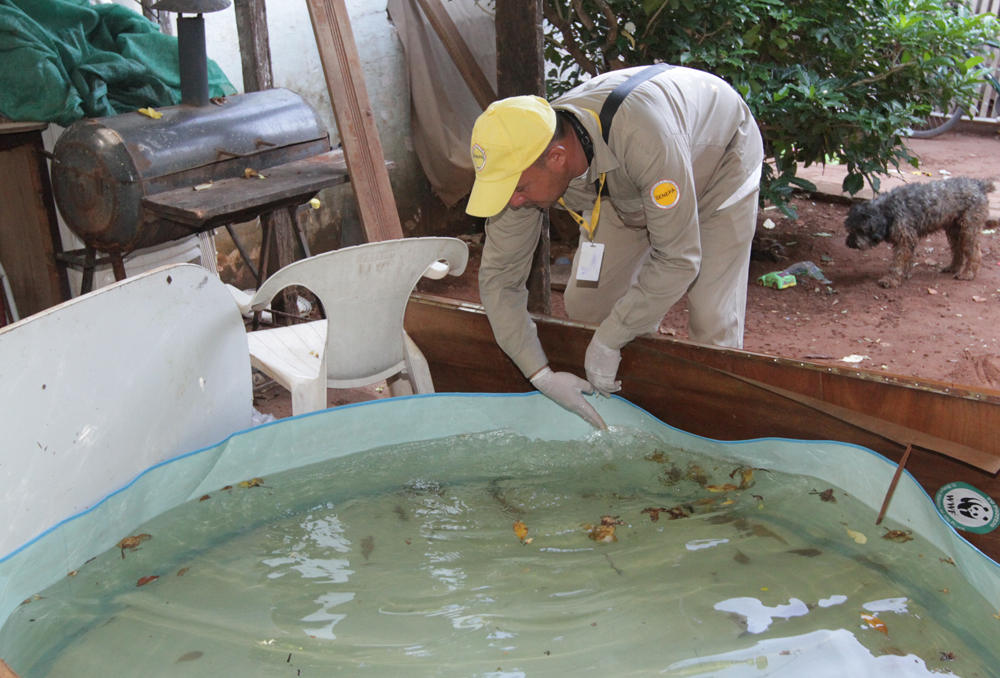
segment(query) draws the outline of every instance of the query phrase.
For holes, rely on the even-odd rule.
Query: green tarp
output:
[[[163,107],[180,104],[180,86],[176,37],[160,34],[157,25],[133,10],[114,4],[91,5],[88,0],[0,0],[0,114],[15,121],[53,122],[65,127],[84,117],[102,117],[146,107]],[[210,60],[208,64],[210,97],[235,94],[235,89],[218,66]]]

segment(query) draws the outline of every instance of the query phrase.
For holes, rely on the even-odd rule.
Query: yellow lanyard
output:
[[[597,191],[597,196],[592,213],[591,219],[589,223],[579,214],[568,208],[562,198],[558,199],[559,204],[563,206],[578,225],[587,233],[589,241],[593,242],[595,233],[599,218],[601,203],[601,196],[605,181],[606,173],[601,173],[599,179],[599,183]]]

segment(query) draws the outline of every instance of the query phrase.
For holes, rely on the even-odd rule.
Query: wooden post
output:
[[[20,317],[27,317],[69,299],[70,291],[65,266],[57,261],[56,255],[62,252],[62,247],[49,173],[46,162],[42,131],[48,127],[48,123],[0,122],[0,253]]]
[[[234,0],[234,8],[241,56],[244,92],[252,92],[273,88],[273,78],[265,4],[264,0]]]
[[[359,55],[352,31],[344,0],[307,0],[310,15],[333,109],[344,150],[347,167],[358,204],[363,228],[369,242],[403,238],[403,234],[375,121],[365,83]]]
[[[502,98],[521,95],[534,95],[545,97],[544,49],[542,0],[506,0],[496,3],[496,27],[498,96]],[[528,311],[551,315],[550,231],[547,211],[543,218],[542,232],[528,280]]]
[[[265,4],[265,0],[235,0],[234,7],[241,56],[244,92],[253,92],[273,88],[273,75]],[[285,209],[276,210],[260,216],[262,239],[270,233],[274,234],[275,242],[266,266],[257,270],[265,272],[259,276],[258,286],[262,283],[269,271],[275,271],[295,261],[293,226]],[[272,308],[282,313],[293,314],[297,311],[297,294],[292,290],[282,290],[272,302]],[[273,314],[275,324],[288,325],[288,315]],[[261,252],[269,251],[269,243],[261,242]]]

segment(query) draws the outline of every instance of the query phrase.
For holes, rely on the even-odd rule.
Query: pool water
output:
[[[18,646],[21,678],[237,676],[241,678],[346,674],[389,676],[791,676],[997,676],[1000,619],[943,553],[900,524],[875,524],[875,512],[841,490],[810,478],[757,469],[673,448],[640,431],[618,428],[582,441],[540,443],[507,430],[383,448],[236,484],[181,505],[122,537],[149,535],[103,553],[17,609],[0,632],[0,652]]]

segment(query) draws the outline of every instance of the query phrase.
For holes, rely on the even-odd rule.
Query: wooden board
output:
[[[310,15],[336,121],[366,237],[369,242],[403,238],[403,234],[385,163],[384,156],[364,79],[361,65],[344,0],[307,0]]]
[[[639,338],[623,349],[619,377],[624,384],[620,395],[666,423],[696,435],[725,440],[777,437],[806,440],[833,440],[864,446],[898,463],[905,446],[868,427],[838,416],[838,407],[870,416],[900,429],[909,429],[974,449],[987,456],[1000,457],[1000,392],[952,388],[936,383],[828,367],[740,351],[708,348],[664,338]],[[486,316],[479,305],[424,295],[414,295],[407,309],[405,328],[428,360],[437,392],[527,392],[533,388],[496,344]],[[1000,477],[961,462],[914,446],[907,468],[931,496],[947,482],[965,481],[1000,499]],[[584,355],[595,327],[569,321],[533,316],[553,370],[583,374]],[[1000,563],[1000,530],[986,535],[962,533],[966,539]],[[755,381],[805,397],[801,402],[748,382],[745,374]],[[809,398],[831,406],[828,411],[811,406]]]
[[[68,279],[65,269],[57,264],[55,254],[63,251],[41,133],[48,125],[44,123],[5,123],[0,126],[0,259],[8,277],[19,316],[24,318],[67,300],[70,296]]]
[[[321,189],[349,181],[343,151],[335,150],[261,171],[267,179],[230,178],[217,181],[207,190],[195,190],[191,187],[154,194],[143,198],[142,205],[156,216],[189,225],[197,229],[241,221],[259,214],[264,208],[269,211],[306,202]]]
[[[497,97],[490,82],[486,77],[464,39],[440,0],[416,0],[455,64],[480,107],[485,110]]]

